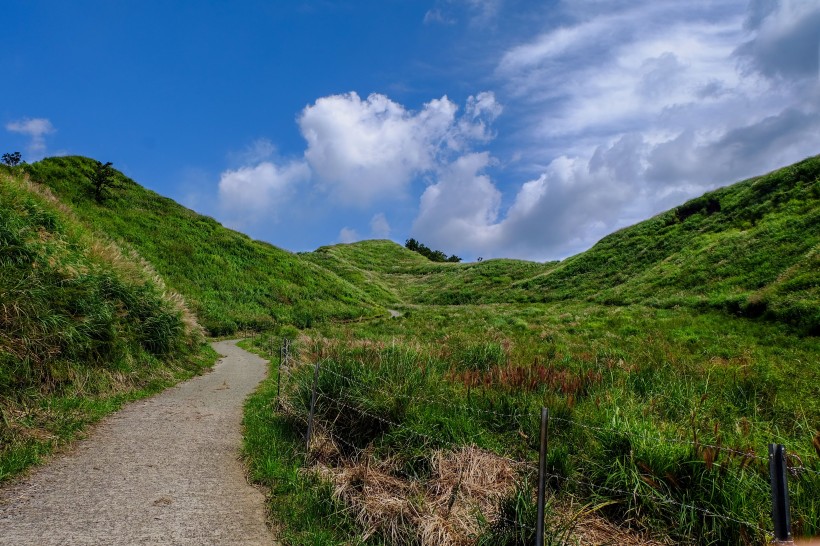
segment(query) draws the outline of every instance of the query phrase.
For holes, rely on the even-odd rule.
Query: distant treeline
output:
[[[412,238],[406,240],[405,247],[422,255],[435,262],[460,262],[461,258],[454,254],[448,257],[446,254],[439,250],[432,250],[422,243],[419,242]]]

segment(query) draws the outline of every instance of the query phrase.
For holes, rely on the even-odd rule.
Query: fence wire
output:
[[[568,418],[551,416],[550,420],[586,429],[596,433],[626,432],[645,441],[684,445],[721,452],[746,460],[754,460],[768,463],[768,457],[759,455],[752,450],[744,451],[715,444],[649,434],[645,431],[633,431],[592,425]],[[425,444],[441,447],[465,446],[463,442],[456,441],[442,442],[441,438],[434,437],[377,414],[373,408],[355,407],[342,400],[319,390],[316,397],[346,410],[369,417],[389,427],[392,432],[404,432],[423,440]],[[309,421],[303,414],[285,400],[285,384],[292,381],[294,368],[309,364],[292,364],[291,344],[287,343],[280,348],[279,380],[281,393],[277,406],[280,411],[294,417],[307,426]],[[655,488],[651,488],[653,500],[675,506],[682,510],[699,513],[706,517],[719,519],[743,526],[762,535],[770,536],[772,532],[756,523],[718,513],[697,505],[681,502],[671,497],[659,494]],[[634,497],[636,492],[594,483],[587,480],[547,472],[547,478],[581,487],[594,492],[606,492],[609,496]],[[491,415],[496,418],[513,420],[520,419],[526,412],[511,413],[476,407],[469,404],[446,401],[449,408],[475,413]],[[353,444],[334,432],[332,423],[326,423],[316,418],[314,424],[330,441],[340,443],[359,456],[367,450]],[[538,472],[534,462],[511,458],[495,453],[493,454],[520,471]],[[791,465],[788,469],[795,475],[802,473],[820,476],[820,472],[806,466],[800,461],[800,465]],[[444,401],[414,394],[413,399],[415,403],[442,405]],[[355,382],[353,378],[346,376],[326,367],[322,367],[320,373],[333,375],[347,382]],[[499,521],[508,523],[517,528],[535,532],[534,527],[502,517]],[[373,377],[385,388],[393,387],[382,377]],[[272,345],[267,352],[273,356]],[[358,385],[368,385],[359,381]],[[307,413],[310,408],[303,408]]]

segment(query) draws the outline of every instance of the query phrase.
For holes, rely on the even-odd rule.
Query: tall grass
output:
[[[123,254],[114,243],[89,231],[49,191],[27,181],[18,170],[0,172],[0,414],[0,480],[22,470],[45,453],[73,436],[82,426],[117,407],[122,401],[156,390],[197,371],[213,358],[212,352],[203,350],[203,333],[180,297],[171,294],[149,266],[136,257]]]
[[[820,494],[820,456],[812,444],[820,417],[818,368],[804,363],[816,362],[818,339],[796,337],[783,327],[713,313],[564,303],[559,306],[509,306],[414,309],[409,317],[335,327],[325,326],[300,341],[301,364],[283,376],[283,403],[303,418],[274,417],[295,439],[290,448],[303,453],[304,420],[309,407],[315,361],[321,361],[316,409],[317,427],[335,441],[337,451],[324,464],[346,465],[365,456],[391,463],[392,475],[411,484],[431,481],[431,453],[471,445],[527,464],[520,478],[530,488],[537,449],[539,408],[550,408],[549,483],[554,507],[583,504],[598,507],[594,513],[628,532],[666,537],[681,543],[716,544],[760,544],[771,527],[766,454],[768,442],[784,442],[792,456],[792,513],[796,534],[816,535],[820,516],[815,500]],[[498,506],[503,517],[484,518],[485,543],[522,543],[530,538],[532,491],[517,490]],[[555,536],[576,536],[584,521],[570,524],[565,513],[550,519]],[[319,459],[329,453],[315,446]],[[525,330],[515,326],[520,319],[527,323]]]

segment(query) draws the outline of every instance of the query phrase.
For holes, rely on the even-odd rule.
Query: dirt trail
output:
[[[265,524],[264,495],[247,483],[239,456],[243,400],[265,376],[265,361],[235,346],[235,341],[216,342],[213,348],[225,356],[210,373],[193,379],[149,399],[133,403],[101,422],[70,454],[57,458],[17,483],[0,490],[0,545],[126,544],[224,544],[263,545],[276,544]]]

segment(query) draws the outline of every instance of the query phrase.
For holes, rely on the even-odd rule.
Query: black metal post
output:
[[[787,468],[785,454],[785,446],[780,444],[769,444],[769,466],[773,508],[772,513],[773,517],[775,538],[777,542],[790,542],[792,538],[790,516],[790,508],[787,479]]]
[[[306,451],[309,457],[310,449],[310,443],[313,426],[314,413],[317,394],[317,385],[321,360],[317,360],[315,367],[312,391],[312,395],[306,439]]]
[[[538,488],[537,518],[536,535],[536,546],[543,546],[544,542],[545,489],[546,483],[546,460],[548,436],[548,428],[549,412],[547,408],[542,407],[541,412],[540,442],[539,461]]]
[[[280,346],[280,355],[277,372],[277,400],[279,400],[281,391],[281,375],[283,360],[284,360],[283,356],[284,352]]]

